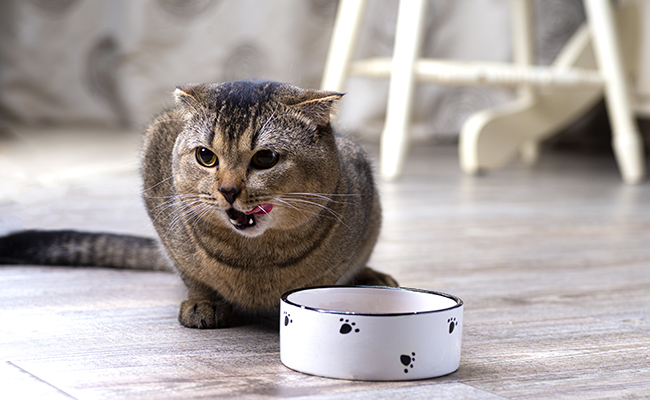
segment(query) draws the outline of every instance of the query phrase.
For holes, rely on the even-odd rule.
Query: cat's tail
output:
[[[0,264],[22,264],[68,266],[98,267],[128,269],[159,270],[171,270],[170,266],[159,247],[155,239],[142,237],[104,233],[91,233],[68,230],[50,231],[28,230],[16,232],[0,238]]]

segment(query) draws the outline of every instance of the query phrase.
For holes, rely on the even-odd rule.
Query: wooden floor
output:
[[[177,305],[184,297],[184,287],[176,276],[163,273],[11,266],[0,268],[0,393],[1,398],[124,398],[192,398],[427,399],[435,398],[480,399],[647,398],[650,394],[650,185],[624,186],[610,155],[544,154],[539,164],[530,170],[516,165],[483,177],[470,177],[459,173],[456,148],[419,146],[411,150],[405,176],[397,183],[381,183],[385,223],[371,265],[396,277],[403,286],[431,289],[456,294],[466,302],[460,370],[442,378],[409,382],[356,382],[308,376],[288,369],[280,363],[277,326],[247,321],[225,330],[194,330],[181,327],[176,320]],[[100,178],[71,181],[65,186],[44,184],[22,188],[0,202],[0,228],[71,228],[147,234],[153,233],[138,197],[139,182],[134,168]]]

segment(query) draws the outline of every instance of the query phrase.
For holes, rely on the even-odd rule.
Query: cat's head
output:
[[[274,82],[238,81],[215,84],[190,84],[179,86],[174,93],[177,105],[182,111],[185,126],[176,141],[173,151],[173,165],[174,185],[184,204],[200,223],[219,224],[250,237],[258,236],[270,229],[288,230],[313,221],[327,206],[328,197],[335,193],[340,179],[340,162],[330,121],[331,106],[343,95],[333,92],[301,89],[291,85]]]

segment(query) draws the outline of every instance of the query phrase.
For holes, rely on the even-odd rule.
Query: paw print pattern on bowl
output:
[[[408,373],[409,372],[409,368],[413,368],[414,367],[415,357],[415,352],[413,352],[409,355],[405,355],[405,354],[400,355],[400,361],[403,366],[404,364],[404,373]]]
[[[284,314],[284,325],[287,326],[294,321],[291,319],[291,315],[287,312],[286,311],[282,314]]]
[[[361,330],[359,328],[355,328],[356,323],[354,322],[350,322],[348,319],[340,318],[339,322],[343,323],[340,328],[339,332],[342,334],[347,334],[353,331],[353,329],[355,333],[357,333]]]
[[[455,317],[453,318],[449,318],[447,322],[449,323],[449,334],[453,333],[453,332],[455,328],[458,324]]]

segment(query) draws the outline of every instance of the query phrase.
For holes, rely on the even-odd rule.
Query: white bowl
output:
[[[458,369],[460,361],[463,313],[463,300],[451,295],[415,289],[380,287],[348,286],[330,286],[292,290],[281,297],[280,346],[281,360],[284,365],[294,370],[309,374],[335,378],[359,380],[410,380],[436,377],[452,373]]]

